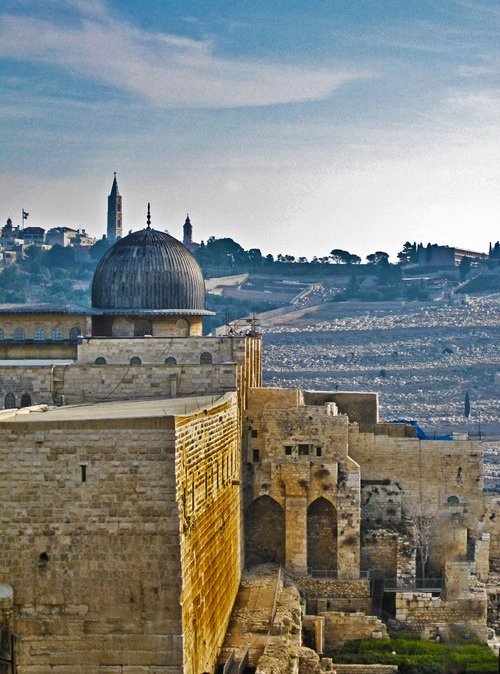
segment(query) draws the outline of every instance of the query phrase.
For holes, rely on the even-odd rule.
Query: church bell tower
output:
[[[116,172],[115,172],[111,191],[108,197],[107,224],[107,240],[113,243],[122,237],[122,198],[119,193],[116,176]]]

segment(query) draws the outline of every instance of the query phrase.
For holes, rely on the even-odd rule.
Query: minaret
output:
[[[122,198],[119,193],[116,176],[116,172],[115,171],[111,192],[108,198],[107,225],[107,240],[113,243],[122,237]]]
[[[185,222],[183,226],[183,243],[189,250],[192,243],[192,226],[190,221],[189,214],[187,214]]]

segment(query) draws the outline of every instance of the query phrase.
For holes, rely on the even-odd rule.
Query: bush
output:
[[[325,655],[333,658],[334,662],[354,664],[397,664],[399,672],[405,674],[446,674],[450,672],[497,672],[497,660],[495,655],[488,647],[481,644],[465,642],[461,643],[436,643],[413,638],[398,638],[393,640],[376,640],[372,639],[348,642],[342,648],[331,651]]]

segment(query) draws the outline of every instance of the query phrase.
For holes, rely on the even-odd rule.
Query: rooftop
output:
[[[191,414],[208,408],[215,404],[223,401],[224,396],[214,395],[168,399],[163,398],[157,399],[101,402],[93,404],[72,405],[56,407],[41,405],[28,408],[5,410],[0,411],[0,424],[24,423],[77,422],[81,421],[156,418],[168,416]]]

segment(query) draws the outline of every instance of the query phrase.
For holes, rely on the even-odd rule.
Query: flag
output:
[[[30,214],[23,209],[22,212],[22,216],[23,220],[27,219],[29,215]]]

